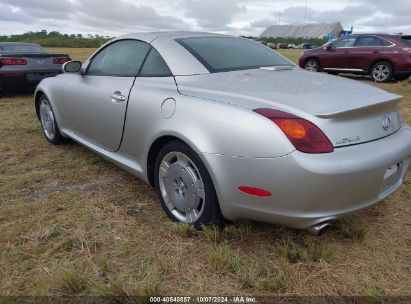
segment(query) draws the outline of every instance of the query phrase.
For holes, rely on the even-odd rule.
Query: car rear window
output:
[[[33,45],[0,45],[0,50],[4,52],[12,52],[17,53],[15,52],[24,53],[28,53],[45,52],[43,48],[39,46]]]
[[[292,63],[274,51],[267,47],[248,39],[231,37],[194,37],[190,38],[176,39],[176,41],[190,52],[194,56],[211,72],[220,72],[238,70],[252,69],[270,66],[293,66]]]
[[[402,41],[409,45],[411,45],[411,36],[403,36],[401,39]]]

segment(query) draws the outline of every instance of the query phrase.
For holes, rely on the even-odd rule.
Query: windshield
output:
[[[293,66],[295,65],[274,51],[263,45],[255,42],[248,39],[231,37],[195,37],[193,38],[185,38],[175,40],[190,52],[194,56],[211,72],[220,72],[238,70],[252,69],[270,66]]]
[[[21,44],[17,44],[15,45],[0,45],[0,50],[4,52],[12,52],[17,53],[15,52],[22,53],[27,53],[25,52],[31,53],[44,52],[44,48],[43,50],[39,45],[29,45]]]

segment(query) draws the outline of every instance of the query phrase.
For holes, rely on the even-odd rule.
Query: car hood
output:
[[[394,105],[399,102],[401,96],[389,93],[376,87],[356,81],[336,76],[319,73],[313,73],[297,68],[280,71],[257,69],[187,76],[176,76],[176,83],[181,94],[219,101],[251,109],[266,107],[282,110],[297,114],[308,113],[323,118],[328,118],[351,112],[388,104]]]

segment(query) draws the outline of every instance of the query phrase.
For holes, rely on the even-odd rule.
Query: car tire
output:
[[[389,82],[392,80],[394,73],[394,69],[391,63],[386,61],[382,61],[380,62],[376,62],[371,69],[370,75],[373,80],[378,83],[384,83]]]
[[[180,141],[172,141],[165,145],[160,151],[156,159],[155,170],[155,186],[163,209],[170,219],[176,222],[181,222],[190,224],[197,228],[216,222],[224,223],[224,219],[221,213],[218,200],[214,186],[208,171],[199,156],[188,146]]]
[[[43,132],[43,133],[49,143],[56,145],[60,144],[63,140],[63,138],[58,127],[52,107],[48,99],[45,95],[42,95],[39,100],[38,109],[39,117]]]
[[[307,60],[306,61],[304,64],[304,69],[308,71],[315,72],[320,72],[321,68],[320,67],[320,62],[316,59],[312,58]]]

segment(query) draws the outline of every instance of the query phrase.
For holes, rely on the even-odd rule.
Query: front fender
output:
[[[51,104],[56,121],[60,130],[62,121],[61,113],[59,103],[64,81],[61,79],[63,75],[59,75],[59,76],[47,78],[42,80],[37,86],[34,95],[34,103],[37,116],[39,119],[39,109],[38,107],[40,98],[44,93]]]

